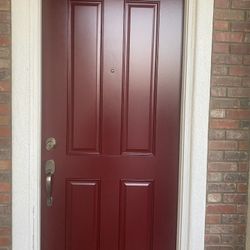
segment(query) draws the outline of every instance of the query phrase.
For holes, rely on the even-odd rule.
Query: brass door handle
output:
[[[53,160],[47,160],[45,164],[46,181],[46,185],[47,199],[47,206],[50,207],[51,207],[53,202],[52,191],[52,182],[53,178],[52,178],[55,172],[55,161]]]

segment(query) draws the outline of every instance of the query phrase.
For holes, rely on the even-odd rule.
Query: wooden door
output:
[[[183,13],[183,0],[131,0],[43,0],[43,70],[42,175],[42,250],[174,250],[176,246],[178,186],[178,172],[181,76]],[[52,159],[55,164],[55,171],[53,175],[45,171],[45,165]],[[56,138],[56,146],[46,149],[46,140],[50,137]],[[53,200],[47,205],[50,188]]]

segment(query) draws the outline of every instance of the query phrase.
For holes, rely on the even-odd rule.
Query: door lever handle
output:
[[[47,205],[48,207],[52,207],[53,200],[52,193],[52,185],[53,176],[55,172],[55,161],[53,160],[47,160],[45,164],[46,181],[46,185],[47,199]]]

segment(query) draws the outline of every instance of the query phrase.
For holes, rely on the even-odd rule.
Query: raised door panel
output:
[[[66,185],[67,194],[66,201],[66,242],[67,250],[99,250],[100,234],[100,186],[99,181],[93,180],[67,180]]]
[[[120,233],[119,250],[152,250],[153,244],[153,235],[154,201],[154,185],[153,181],[137,181],[123,180],[120,184]]]
[[[155,139],[155,118],[156,98],[157,76],[157,53],[159,20],[158,19],[158,3],[148,3],[130,2],[125,4],[126,25],[125,36],[124,80],[123,107],[123,136],[122,151],[143,154],[154,153]]]
[[[69,36],[69,54],[68,73],[69,77],[68,82],[68,149],[70,153],[80,154],[89,153],[100,153],[101,137],[100,130],[101,116],[101,67],[101,33],[102,11],[102,2],[89,2],[79,1],[77,2],[70,2],[70,20],[69,25],[70,29]]]

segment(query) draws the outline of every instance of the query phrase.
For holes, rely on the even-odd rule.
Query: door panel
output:
[[[100,219],[100,182],[92,180],[91,181],[85,180],[67,180],[66,187],[67,187],[66,194],[66,225],[67,249],[78,250],[80,245],[82,249],[99,249],[99,236],[100,230],[99,225]]]
[[[120,205],[120,246],[119,250],[152,250],[153,228],[153,220],[154,212],[153,214],[154,204],[154,188],[153,181],[135,181],[121,180]]]
[[[153,153],[154,148],[155,132],[155,92],[157,76],[156,77],[157,67],[157,60],[158,30],[159,26],[158,17],[158,3],[153,4],[143,2],[145,3],[126,3],[125,7],[126,25],[126,29],[125,60],[124,64],[125,68],[124,77],[124,91],[123,138],[123,152],[146,153]]]
[[[70,27],[71,31],[70,38],[69,85],[69,151],[72,153],[77,152],[84,153],[88,152],[95,153],[100,153],[100,103],[101,77],[101,3],[86,3],[82,2],[76,3],[74,2],[70,4]]]
[[[42,250],[175,250],[176,243],[178,184],[179,128],[181,80],[182,33],[183,21],[183,0],[142,1],[112,0],[95,1],[91,0],[43,0],[43,51],[42,170]],[[46,178],[48,174],[44,168],[46,160],[55,160],[56,169],[52,179],[52,192],[53,202],[51,207],[47,206]],[[44,148],[47,137],[55,137],[57,146],[49,151]]]

